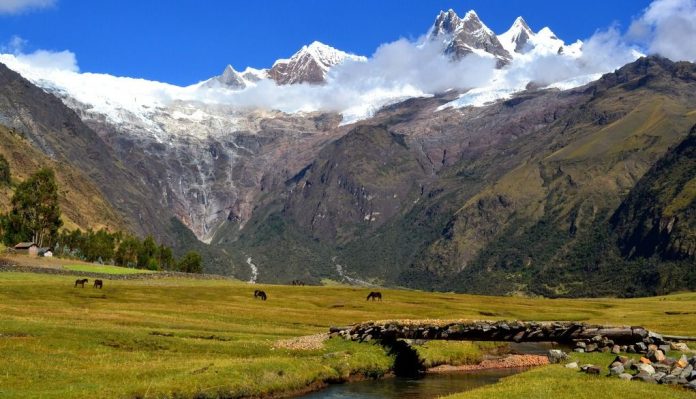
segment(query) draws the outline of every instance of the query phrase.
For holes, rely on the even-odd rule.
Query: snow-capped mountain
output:
[[[506,32],[497,36],[501,44],[513,59],[524,54],[546,55],[561,54],[577,58],[582,54],[582,41],[577,41],[570,45],[566,45],[565,42],[557,37],[550,28],[545,27],[535,33],[529,26],[525,20],[520,16],[514,22],[510,29]]]
[[[257,69],[249,67],[242,72],[236,71],[230,64],[226,67],[222,74],[202,82],[201,86],[209,88],[226,88],[234,90],[240,90],[252,86],[261,80],[272,79],[277,85],[287,85],[303,83],[316,84],[325,84],[328,72],[331,68],[348,60],[365,62],[367,57],[358,56],[341,51],[320,42],[315,41],[309,45],[305,45],[288,59],[278,59],[270,69]]]
[[[476,54],[484,56],[491,56],[497,59],[499,67],[507,65],[514,59],[526,54],[543,55],[561,54],[577,58],[582,54],[582,42],[578,41],[568,46],[552,32],[550,28],[545,27],[535,33],[522,17],[518,17],[507,32],[498,35],[484,24],[474,10],[467,12],[463,18],[459,17],[456,12],[451,10],[440,12],[428,36],[430,40],[441,41],[447,54],[451,55],[454,59],[459,59],[469,54]]]
[[[475,11],[470,10],[462,19],[451,9],[446,12],[441,11],[434,24],[429,35],[431,40],[441,40],[445,48],[445,52],[452,55],[456,60],[470,54],[475,53],[481,55],[489,55],[498,59],[500,66],[507,64],[511,58],[510,54],[501,43],[495,33],[483,23]]]
[[[277,60],[268,72],[268,76],[280,85],[304,83],[319,84],[324,83],[328,72],[330,68],[342,63],[347,60],[360,61],[366,61],[366,57],[358,56],[341,51],[317,41],[315,41],[308,46],[304,46],[290,58]]]

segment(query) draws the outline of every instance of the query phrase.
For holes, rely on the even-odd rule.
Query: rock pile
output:
[[[619,378],[623,380],[640,381],[651,383],[681,385],[696,391],[696,356],[689,357],[684,353],[678,358],[667,357],[664,351],[658,346],[653,344],[648,346],[646,354],[638,359],[618,355],[608,367],[608,375]],[[580,370],[589,374],[601,374],[601,368],[590,364],[581,366]]]

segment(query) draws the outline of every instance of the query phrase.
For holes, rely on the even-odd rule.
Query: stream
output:
[[[431,399],[475,389],[482,386],[496,383],[499,379],[528,370],[528,368],[512,368],[510,369],[497,369],[468,372],[457,372],[437,374],[428,374],[424,377],[416,379],[408,378],[390,378],[332,385],[320,391],[301,396],[304,399]],[[509,343],[511,353],[524,354],[545,354],[550,349],[559,347],[550,343]]]
[[[370,380],[358,382],[333,385],[323,390],[302,396],[303,399],[432,399],[442,396],[462,392],[486,385],[493,384],[501,378],[518,373],[527,369],[497,369],[472,372],[458,372],[438,374],[429,374],[422,378],[417,379],[399,378],[389,378],[381,380]]]

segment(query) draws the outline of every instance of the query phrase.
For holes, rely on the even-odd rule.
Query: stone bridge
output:
[[[376,340],[393,342],[399,339],[422,340],[488,341],[527,342],[554,342],[574,348],[579,351],[605,351],[641,353],[647,352],[650,345],[660,346],[669,344],[668,340],[690,340],[691,337],[664,336],[637,326],[604,326],[575,322],[553,321],[538,322],[534,321],[409,321],[396,321],[369,322],[346,327],[332,327],[330,331],[332,335],[355,341],[367,341]]]

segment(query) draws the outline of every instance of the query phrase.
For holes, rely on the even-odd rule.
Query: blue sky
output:
[[[363,55],[371,55],[380,44],[403,38],[417,38],[428,30],[439,10],[452,8],[461,15],[473,8],[494,31],[502,34],[517,16],[522,14],[535,31],[547,25],[560,37],[568,42],[589,37],[596,31],[617,23],[623,30],[650,4],[650,0],[587,0],[581,1],[497,0],[454,1],[386,0],[321,1],[317,0],[216,1],[102,0],[97,1],[45,0],[0,0],[0,43],[6,43],[15,35],[27,40],[24,51],[43,49],[58,51],[69,50],[76,54],[81,71],[145,78],[183,85],[190,84],[220,73],[228,63],[239,69],[249,66],[269,67],[275,59],[289,56],[305,44],[318,40],[343,50]],[[6,4],[18,4],[23,2],[34,4],[33,8],[8,10]]]

